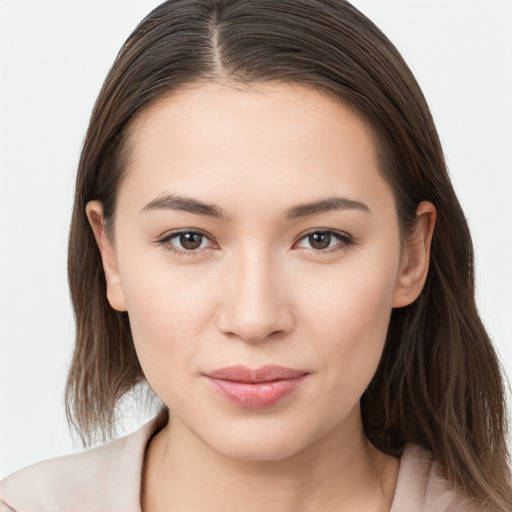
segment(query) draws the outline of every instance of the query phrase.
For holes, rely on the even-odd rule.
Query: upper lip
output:
[[[207,373],[205,375],[212,378],[237,382],[254,383],[259,383],[296,378],[306,376],[308,372],[276,365],[267,365],[256,369],[252,369],[242,365],[235,365],[214,370]]]

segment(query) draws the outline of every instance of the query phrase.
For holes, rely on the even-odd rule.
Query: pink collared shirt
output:
[[[162,426],[162,416],[157,416],[134,433],[99,447],[81,453],[56,458],[38,463],[16,472],[0,482],[0,512],[141,512],[140,502],[141,478],[145,450],[150,439]],[[395,495],[390,512],[477,512],[461,494],[456,492],[442,474],[439,466],[428,452],[415,445],[409,445],[401,458]]]

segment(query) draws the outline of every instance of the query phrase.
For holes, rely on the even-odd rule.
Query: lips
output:
[[[297,389],[309,373],[304,371],[280,366],[269,365],[254,369],[239,365],[217,369],[205,374],[213,390],[232,403],[244,408],[261,408],[268,407],[277,403]]]

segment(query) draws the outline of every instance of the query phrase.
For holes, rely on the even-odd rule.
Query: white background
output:
[[[62,405],[63,387],[71,352],[73,323],[67,289],[66,250],[75,168],[93,102],[118,49],[139,20],[159,3],[155,0],[90,0],[84,1],[0,0],[0,479],[21,466],[74,450],[67,428]],[[454,184],[468,218],[476,247],[479,308],[510,376],[512,372],[512,218],[510,197],[512,190],[512,0],[354,0],[354,4],[379,25],[401,51],[420,82],[436,120]],[[126,432],[146,418],[140,416],[127,422]]]

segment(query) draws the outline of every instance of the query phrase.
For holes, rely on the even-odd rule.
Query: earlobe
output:
[[[107,288],[107,298],[111,306],[118,311],[127,311],[126,303],[120,277],[115,250],[113,243],[106,231],[103,213],[103,207],[101,201],[90,201],[86,206],[86,213],[100,251],[104,270]]]
[[[393,304],[395,308],[406,306],[414,302],[421,292],[424,286],[428,273],[430,258],[430,250],[433,233],[436,220],[436,210],[434,205],[429,202],[425,201],[420,203],[417,209],[415,226],[412,235],[409,237],[403,250]]]

